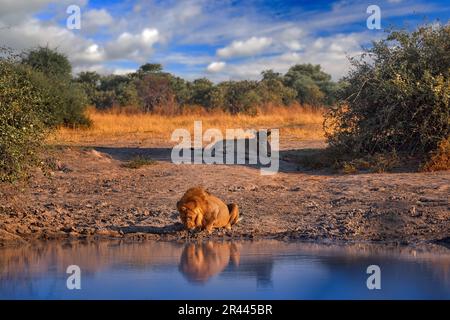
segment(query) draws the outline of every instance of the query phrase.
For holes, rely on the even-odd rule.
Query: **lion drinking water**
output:
[[[207,191],[200,187],[195,187],[187,190],[179,202],[177,202],[177,208],[180,214],[180,217],[185,227],[190,230],[198,228],[205,230],[210,234],[214,228],[221,228],[223,227],[230,230],[232,226],[238,222],[239,218],[239,212],[237,204],[229,204],[228,206],[220,199],[212,195]]]

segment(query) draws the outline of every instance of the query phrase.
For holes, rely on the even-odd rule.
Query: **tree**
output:
[[[96,72],[80,72],[75,80],[81,87],[84,91],[87,97],[89,105],[96,105],[99,93],[99,89],[101,82],[101,76]]]
[[[331,105],[335,100],[334,96],[336,88],[335,83],[331,81],[331,76],[322,71],[320,65],[304,64],[299,64],[290,68],[284,77],[284,84],[297,92],[297,101],[302,104],[307,104],[315,106],[326,105]]]
[[[253,115],[257,115],[257,107],[260,103],[260,97],[257,92],[258,82],[256,81],[251,81],[246,80],[242,81],[232,81],[224,82],[219,85],[224,93],[224,108],[228,111],[233,114],[242,113]]]
[[[208,109],[214,107],[212,104],[212,91],[215,85],[211,81],[205,78],[200,78],[202,79],[197,79],[193,81],[190,85],[191,94],[190,103],[194,105],[200,105]]]
[[[262,79],[262,81],[270,82],[271,81],[282,81],[283,79],[282,75],[279,73],[275,72],[271,69],[267,70],[263,70],[261,73]]]
[[[67,79],[70,79],[71,77],[72,68],[67,56],[59,52],[48,47],[39,47],[36,49],[34,49],[27,52],[22,60],[22,63],[28,65],[34,69],[43,73],[47,76],[52,77],[59,77]]]
[[[171,88],[170,81],[168,76],[164,74],[148,74],[143,78],[139,80],[136,84],[138,93],[142,108],[144,112],[152,112],[158,109],[167,108],[167,110],[172,110],[174,106],[175,98]]]
[[[170,86],[175,96],[176,102],[180,107],[181,107],[189,103],[192,93],[187,81],[179,77],[173,76],[171,74],[169,78]]]
[[[102,109],[109,108],[117,106],[138,105],[140,100],[137,97],[137,92],[133,77],[124,75],[108,75],[106,76],[101,76],[99,85],[97,85],[97,91],[93,101],[97,108]]]
[[[271,70],[267,70],[262,72],[262,79],[259,83],[257,90],[262,104],[267,105],[279,106],[283,105],[287,106],[293,103],[297,94],[295,90],[284,85],[282,76],[280,73],[276,73]]]
[[[147,63],[140,67],[134,75],[139,78],[141,78],[141,79],[147,75],[151,74],[160,73],[162,72],[163,68],[161,64]]]

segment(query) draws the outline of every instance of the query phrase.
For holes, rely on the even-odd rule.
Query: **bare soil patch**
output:
[[[257,168],[241,165],[176,165],[170,162],[170,145],[155,144],[123,145],[117,142],[113,145],[81,147],[58,147],[52,153],[58,160],[53,172],[46,175],[37,171],[25,185],[0,185],[0,244],[23,242],[35,239],[81,238],[100,238],[109,237],[133,239],[159,239],[178,240],[204,238],[246,239],[267,238],[345,241],[376,241],[394,243],[412,243],[436,241],[450,237],[450,172],[422,173],[376,173],[346,175],[305,170],[293,161],[281,161],[280,172],[272,176],[262,176]],[[189,234],[181,228],[175,204],[187,188],[200,184],[228,203],[233,201],[239,205],[243,219],[232,231],[217,230],[209,236],[204,233]],[[324,147],[323,140],[301,142],[287,141],[282,145],[281,156],[305,149]],[[137,157],[144,157],[157,162],[134,169],[128,168],[123,164]]]

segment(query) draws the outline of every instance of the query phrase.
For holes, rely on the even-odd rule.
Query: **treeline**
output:
[[[331,105],[335,102],[338,85],[331,80],[331,76],[322,71],[319,65],[304,64],[292,66],[284,76],[271,70],[263,71],[261,81],[227,81],[216,84],[206,78],[202,78],[192,81],[188,81],[163,71],[162,65],[148,63],[141,66],[136,72],[125,75],[111,75],[103,76],[95,72],[83,72],[78,75],[75,80],[84,90],[91,105],[95,105],[98,109],[119,108],[126,108],[138,111],[168,114],[172,114],[198,106],[202,107],[208,111],[221,110],[233,114],[242,113],[254,115],[259,109],[268,106],[288,106],[294,103],[313,106]]]

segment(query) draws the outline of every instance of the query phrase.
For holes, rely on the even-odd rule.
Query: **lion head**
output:
[[[198,201],[196,200],[192,200],[185,203],[178,202],[177,205],[180,214],[180,218],[183,224],[187,229],[192,230],[198,227],[202,227],[203,217],[203,213]]]

